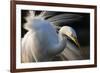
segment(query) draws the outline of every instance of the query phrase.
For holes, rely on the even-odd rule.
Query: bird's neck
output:
[[[58,38],[59,36],[59,42],[58,43],[55,47],[55,52],[59,54],[59,53],[63,51],[66,46],[66,42],[67,38],[60,33],[59,34]]]

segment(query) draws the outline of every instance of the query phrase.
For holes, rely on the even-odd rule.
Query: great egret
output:
[[[81,59],[81,55],[79,51],[79,45],[77,39],[76,33],[75,33],[74,29],[68,26],[62,26],[64,27],[60,28],[59,33],[56,32],[56,29],[54,24],[56,24],[62,21],[56,21],[61,19],[62,18],[58,18],[62,16],[65,17],[64,19],[69,15],[63,15],[57,16],[57,19],[56,17],[52,17],[52,18],[45,20],[47,19],[43,19],[48,15],[49,17],[49,14],[44,13],[46,12],[41,12],[41,14],[37,16],[35,16],[35,12],[31,11],[30,12],[29,14],[26,18],[27,22],[24,26],[25,29],[29,31],[24,35],[24,37],[22,39],[22,43],[21,58],[23,63],[28,62],[33,62],[46,61],[50,61],[56,56],[58,56],[62,58],[62,59],[66,58],[70,60],[73,59]],[[70,42],[73,41],[73,43]]]

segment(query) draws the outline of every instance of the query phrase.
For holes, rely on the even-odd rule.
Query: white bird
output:
[[[35,12],[34,11],[30,11],[29,15],[26,18],[27,23],[24,26],[25,29],[29,31],[24,35],[24,37],[22,39],[22,43],[21,56],[21,60],[23,63],[28,62],[36,62],[47,61],[51,61],[54,57],[59,56],[63,60],[67,59],[68,60],[73,60],[73,59],[75,60],[82,59],[81,54],[79,50],[79,45],[77,39],[76,33],[75,33],[74,29],[68,26],[63,26],[61,29],[60,27],[59,33],[55,32],[58,30],[56,29],[54,24],[60,23],[62,21],[56,21],[62,19],[58,17],[64,16],[63,17],[67,15],[61,15],[57,16],[57,19],[56,17],[52,17],[52,18],[46,20],[45,17],[50,16],[49,14],[46,14],[46,12],[41,12],[41,14],[37,16],[35,16]]]

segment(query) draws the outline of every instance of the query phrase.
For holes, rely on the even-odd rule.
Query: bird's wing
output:
[[[63,49],[65,50],[60,54],[60,57],[64,60],[77,60],[81,59],[79,55],[78,55],[74,52],[71,50],[67,48]]]
[[[49,21],[56,25],[62,25],[62,23],[67,23],[65,24],[71,23],[75,21],[79,21],[82,16],[81,16],[77,14],[64,13],[66,14],[62,14],[56,15],[47,19]]]
[[[72,43],[68,40],[67,41],[66,48],[64,50],[60,55],[63,59],[64,57],[64,60],[81,60],[82,58],[82,56],[79,48],[77,47]]]
[[[45,18],[46,19],[51,18],[49,17],[55,16],[56,12],[46,11],[42,11],[40,14],[40,16]]]
[[[23,62],[36,62],[37,60],[36,55],[35,57],[36,51],[34,43],[34,36],[33,32],[27,32],[24,37],[23,39],[22,37],[22,42],[21,55],[22,59],[21,57],[22,61]]]

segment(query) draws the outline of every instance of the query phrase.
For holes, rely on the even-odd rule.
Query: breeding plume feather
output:
[[[35,15],[35,11],[29,11],[29,13],[27,17],[25,18],[27,22],[24,25],[24,29],[28,30],[28,31],[24,36],[22,39],[22,43],[21,58],[22,60],[21,61],[25,63],[26,62],[36,62],[49,61],[53,61],[54,58],[59,57],[60,60],[74,60],[72,59],[77,60],[82,59],[80,51],[80,46],[79,46],[75,30],[72,27],[68,26],[58,27],[63,23],[70,23],[70,22],[78,20],[80,17],[79,15],[75,14],[62,14],[54,16],[55,14],[55,13],[43,11],[38,15]],[[61,29],[58,31],[57,33],[57,29]]]

